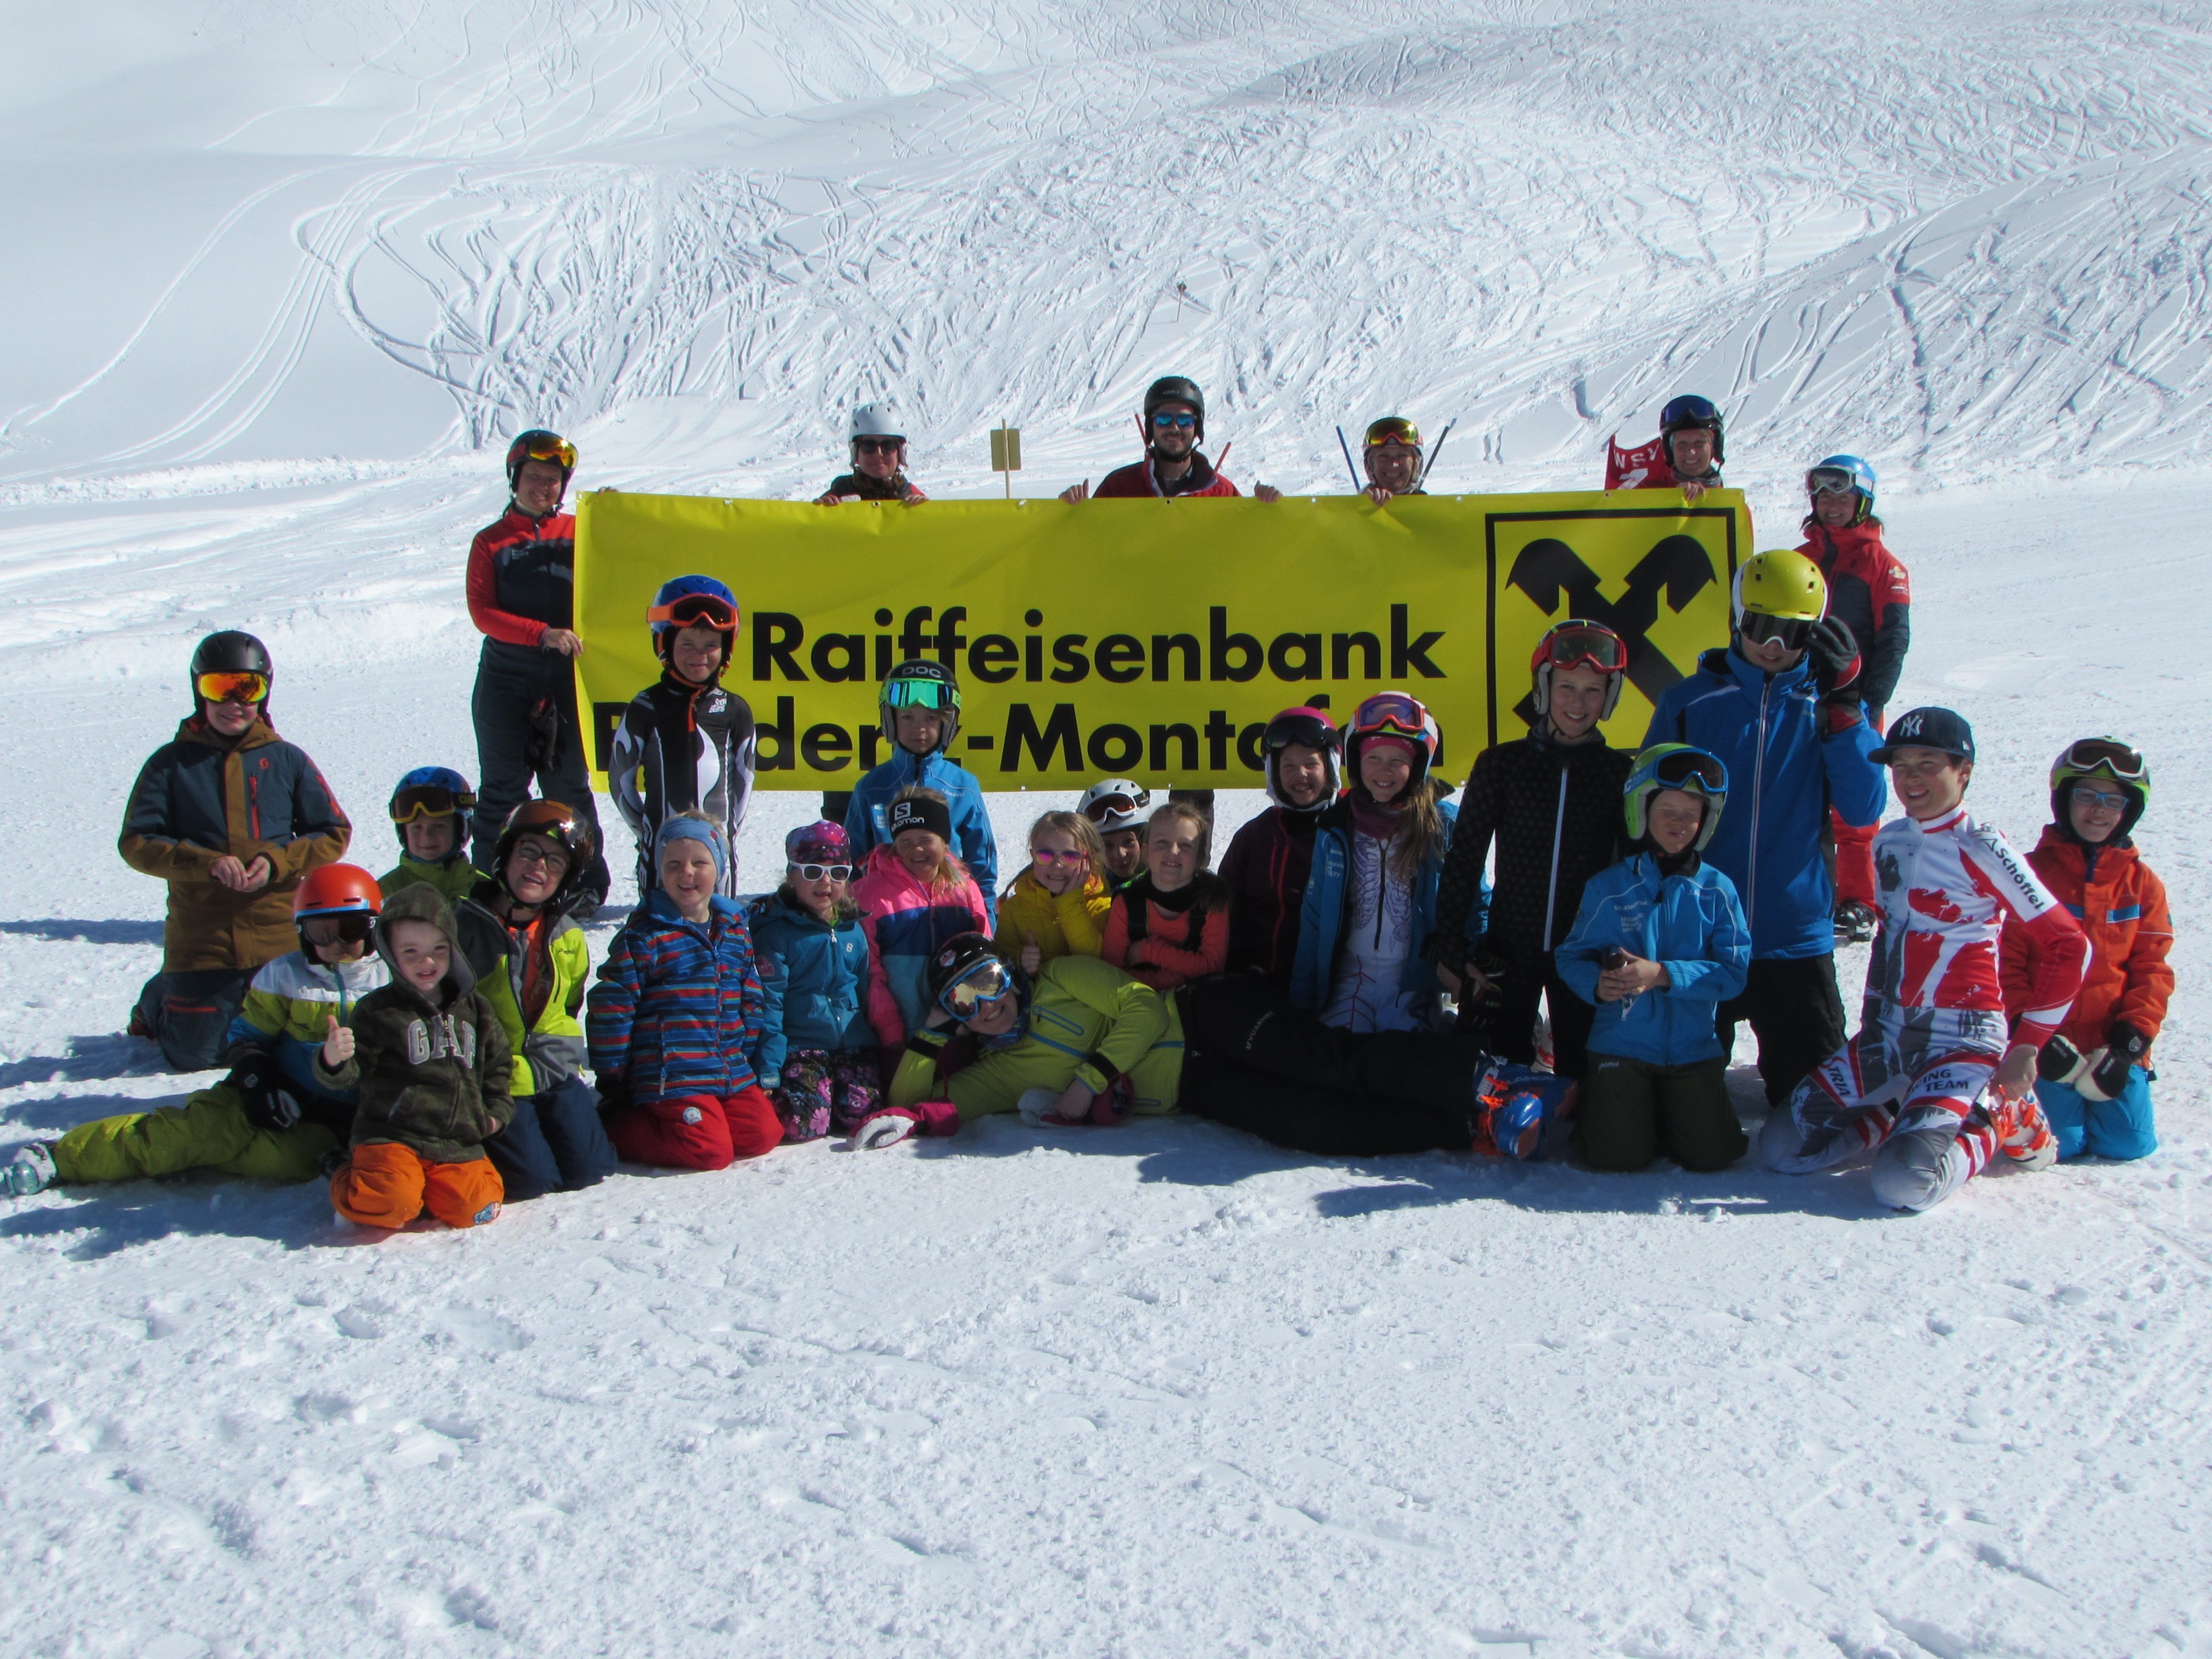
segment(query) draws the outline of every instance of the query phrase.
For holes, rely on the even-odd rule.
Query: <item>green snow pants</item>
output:
[[[286,1130],[264,1130],[252,1125],[236,1091],[219,1085],[192,1094],[183,1106],[114,1115],[81,1125],[64,1136],[53,1148],[57,1176],[62,1182],[106,1182],[166,1175],[205,1168],[264,1181],[296,1182],[316,1177],[324,1158],[340,1145],[330,1128],[305,1121]]]

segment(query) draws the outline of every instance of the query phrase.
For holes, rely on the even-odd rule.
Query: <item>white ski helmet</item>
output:
[[[865,436],[896,438],[903,443],[908,436],[897,411],[892,405],[884,403],[870,403],[858,406],[853,411],[849,421],[848,440],[856,440]]]

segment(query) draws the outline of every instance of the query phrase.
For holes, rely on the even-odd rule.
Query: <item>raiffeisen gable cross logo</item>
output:
[[[1498,717],[1504,708],[1532,726],[1536,717],[1525,678],[1517,672],[1547,627],[1571,617],[1604,624],[1621,637],[1627,649],[1626,684],[1641,703],[1626,698],[1611,725],[1617,741],[1633,743],[1662,693],[1693,671],[1700,651],[1728,641],[1727,601],[1737,562],[1739,514],[1725,507],[1690,508],[1673,504],[1581,513],[1503,511],[1487,514],[1492,588],[1492,741],[1519,734]],[[1623,574],[1609,576],[1577,549],[1577,539],[1597,538],[1616,550],[1626,520],[1650,520],[1654,538]],[[1620,570],[1617,551],[1606,567]]]

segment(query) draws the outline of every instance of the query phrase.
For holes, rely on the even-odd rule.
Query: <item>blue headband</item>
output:
[[[726,845],[720,830],[711,823],[694,817],[672,817],[662,824],[656,837],[654,850],[656,863],[672,842],[690,840],[707,845],[714,858],[719,878],[727,874],[729,860]]]

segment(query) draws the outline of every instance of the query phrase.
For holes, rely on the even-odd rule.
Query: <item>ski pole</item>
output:
[[[1363,491],[1365,488],[1360,482],[1358,468],[1354,465],[1344,430],[1340,424],[1335,428],[1356,494]]]
[[[1415,483],[1414,489],[1416,494],[1422,489],[1437,458],[1456,424],[1455,419],[1448,422],[1425,460],[1421,472]]]

